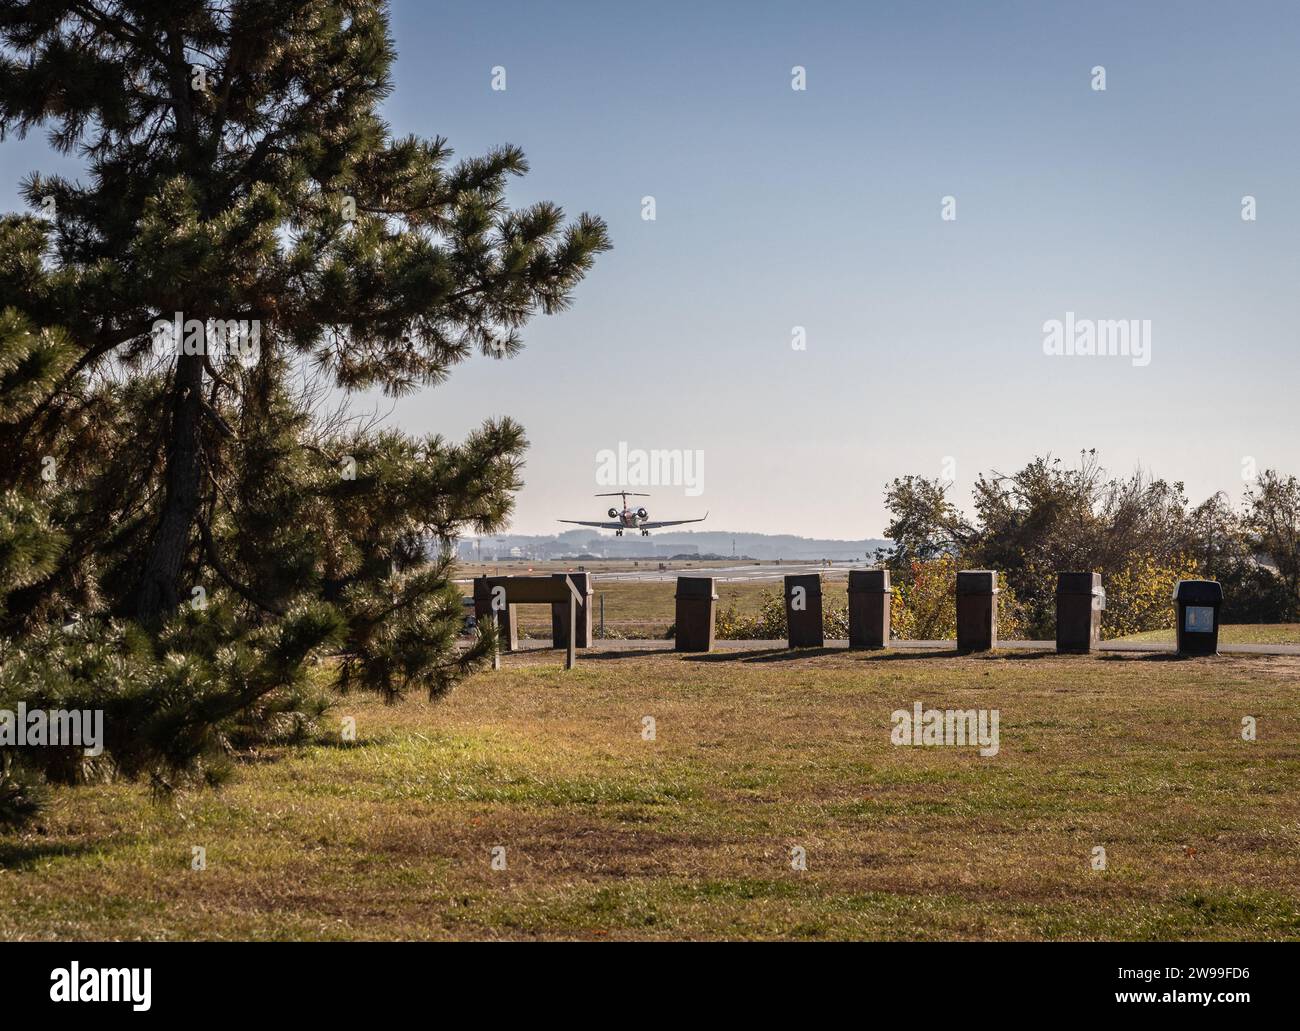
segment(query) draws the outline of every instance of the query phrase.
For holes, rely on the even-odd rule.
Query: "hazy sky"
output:
[[[1194,501],[1222,488],[1239,497],[1245,460],[1298,473],[1296,380],[1300,183],[1300,9],[1293,4],[967,3],[432,3],[402,0],[392,13],[400,55],[388,114],[397,133],[443,134],[462,156],[508,141],[523,146],[533,171],[511,190],[514,203],[546,199],[607,218],[615,245],[580,287],[572,310],[526,327],[524,354],[506,363],[475,357],[442,387],[399,401],[392,417],[408,430],[459,436],[491,413],[520,418],[532,442],[513,532],[556,532],[555,518],[598,518],[596,452],[606,447],[699,449],[704,455],[703,493],[660,487],[647,505],[656,519],[712,514],[703,528],[843,537],[879,536],[886,522],[880,494],[892,476],[952,472],[961,502],[980,470],[1012,471],[1036,453],[1096,448],[1113,472],[1141,466],[1186,483]],[[1150,320],[1152,359],[1044,355],[1044,323],[1070,312],[1080,320]],[[40,137],[0,146],[0,208],[16,208],[15,183],[28,169],[53,167]],[[806,67],[806,91],[791,89],[793,66]],[[1256,221],[1242,220],[1243,196],[1256,197]],[[506,90],[492,90],[493,66],[506,68]],[[791,348],[793,327],[806,328],[806,351]],[[942,219],[943,197],[955,197],[956,220]],[[1093,90],[1093,67],[1105,66],[1105,91]],[[655,197],[656,220],[642,219],[644,196]]]

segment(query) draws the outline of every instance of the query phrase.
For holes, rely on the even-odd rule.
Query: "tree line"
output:
[[[1285,622],[1300,620],[1300,481],[1270,469],[1261,472],[1235,508],[1222,492],[1192,506],[1181,482],[1160,479],[1142,471],[1119,477],[1105,471],[1094,451],[1086,451],[1073,466],[1052,455],[1036,457],[1015,473],[984,473],[975,480],[972,514],[963,513],[950,497],[951,481],[912,475],[894,479],[883,496],[890,519],[884,535],[895,543],[878,557],[892,569],[905,597],[918,589],[918,580],[933,581],[931,563],[943,561],[952,568],[989,568],[1003,573],[1011,594],[1004,602],[1024,633],[1040,639],[1054,636],[1056,573],[1064,571],[1101,572],[1107,592],[1106,632],[1112,637],[1173,626],[1172,588],[1179,578],[1209,578],[1224,583],[1223,621],[1244,623]]]

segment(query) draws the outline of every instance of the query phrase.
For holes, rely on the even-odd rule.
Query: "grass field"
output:
[[[1221,939],[1300,938],[1300,660],[1284,657],[1174,661],[1162,657],[916,656],[899,653],[590,654],[566,675],[551,652],[508,655],[502,672],[477,675],[442,703],[342,700],[329,725],[355,716],[360,741],[344,747],[333,733],[306,750],[248,757],[233,785],[157,805],[140,785],[114,784],[58,790],[37,831],[0,837],[0,938],[1018,938]],[[1000,753],[984,759],[971,747],[894,747],[889,713],[914,703],[1000,710]],[[1242,741],[1239,727],[1247,714],[1258,720],[1258,740]],[[192,847],[206,848],[206,870],[191,870]],[[807,870],[791,869],[791,848],[806,850]],[[1089,869],[1097,846],[1106,848],[1108,869]],[[643,716],[656,720],[656,740],[642,740]],[[495,847],[505,848],[506,869],[491,868]]]

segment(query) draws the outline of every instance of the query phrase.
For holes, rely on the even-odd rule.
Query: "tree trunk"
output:
[[[136,616],[141,622],[152,625],[177,608],[180,601],[177,581],[185,558],[200,502],[201,461],[200,447],[201,396],[203,364],[202,355],[178,355],[172,402],[172,430],[166,456],[165,491],[162,515],[154,535],[137,592]]]

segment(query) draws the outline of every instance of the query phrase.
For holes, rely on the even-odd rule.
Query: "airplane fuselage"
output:
[[[623,500],[622,508],[610,507],[606,514],[609,522],[577,520],[558,520],[564,523],[614,530],[616,536],[622,536],[625,530],[638,529],[643,536],[649,536],[650,530],[692,523],[701,522],[708,516],[696,519],[651,521],[647,509],[639,506],[634,508],[626,501],[628,496],[648,496],[629,492],[616,492],[612,494],[603,494],[596,497],[620,496]]]
[[[611,508],[609,514],[611,518],[616,520],[622,528],[631,529],[639,528],[643,523],[648,522],[649,512],[643,507],[635,509],[625,506],[621,511]],[[616,529],[616,535],[622,536],[622,529]]]

